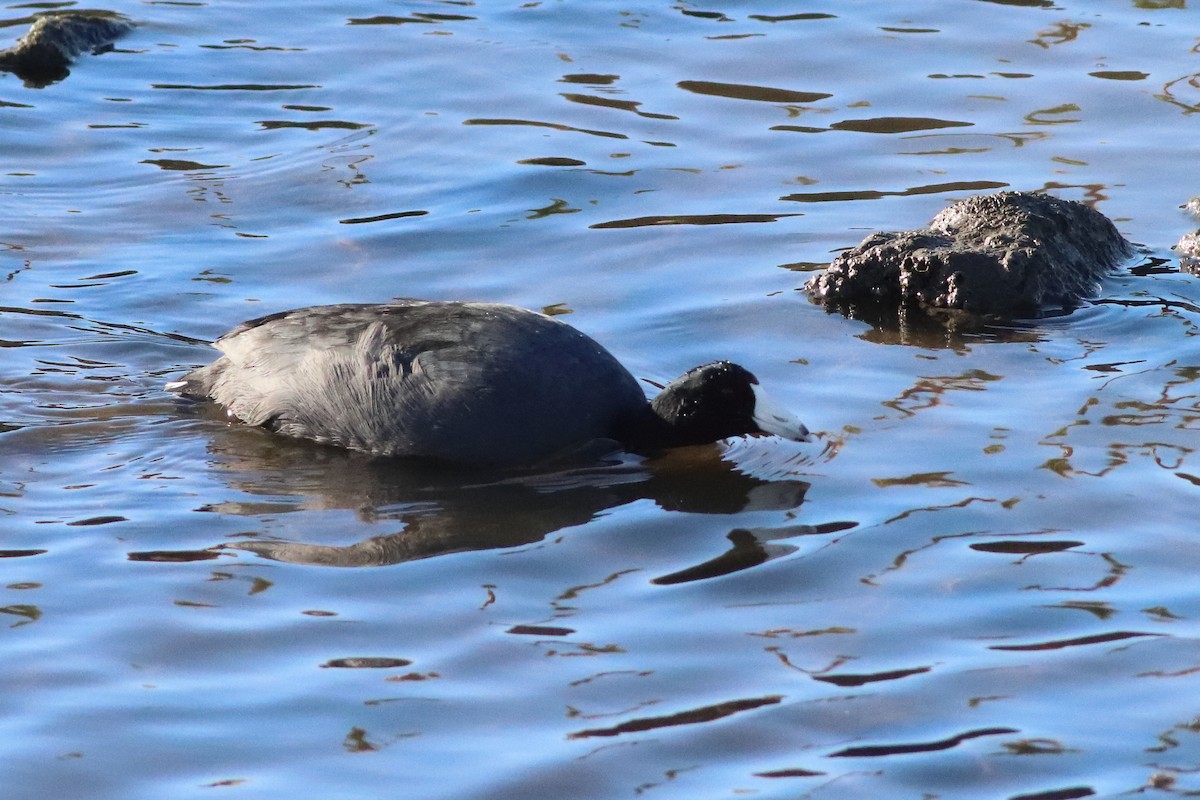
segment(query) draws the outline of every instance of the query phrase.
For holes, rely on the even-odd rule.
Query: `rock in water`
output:
[[[1172,249],[1179,255],[1182,268],[1189,273],[1195,274],[1200,271],[1200,229],[1183,235]]]
[[[929,311],[948,310],[978,315],[1006,316],[1036,313],[1048,307],[1070,308],[1097,293],[1101,279],[1132,252],[1132,246],[1103,214],[1079,202],[1028,192],[1005,192],[960,200],[937,214],[927,229],[873,234],[856,247],[837,256],[826,271],[810,279],[805,287],[811,298],[833,309],[847,311],[866,305],[884,309],[915,305]]]
[[[76,57],[85,53],[99,53],[111,48],[114,41],[132,30],[134,25],[122,16],[107,11],[73,11],[38,16],[29,30],[13,47],[0,52],[0,70],[12,72],[22,79],[27,86],[40,88],[64,78],[69,74],[69,66]]]
[[[1200,229],[1184,234],[1172,249],[1179,254],[1181,266],[1183,270],[1193,274],[1200,274]],[[1189,199],[1183,207],[1192,218],[1200,219],[1200,196]]]

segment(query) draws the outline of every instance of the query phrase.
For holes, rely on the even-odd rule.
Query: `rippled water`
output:
[[[1197,497],[1200,289],[1168,247],[1195,224],[1179,207],[1195,193],[1200,19],[1184,0],[693,4],[596,2],[120,3],[106,6],[139,24],[112,52],[82,58],[64,81],[39,89],[1,75],[0,519],[3,523],[0,752],[6,798],[403,797],[427,798],[806,797],[1058,798],[1200,792]],[[505,301],[565,314],[650,382],[719,356],[746,363],[822,437],[810,446],[762,438],[533,476],[427,471],[281,441],[165,395],[162,382],[211,357],[203,342],[251,316],[309,303],[382,300],[396,295]],[[1092,202],[1144,249],[1094,303],[1066,316],[965,332],[873,326],[822,311],[797,290],[809,273],[874,230],[918,227],[952,199],[1007,186]],[[20,35],[41,5],[9,6],[3,34]]]

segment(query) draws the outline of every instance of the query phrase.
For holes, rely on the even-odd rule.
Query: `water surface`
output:
[[[1200,791],[1195,513],[1199,290],[1168,247],[1196,224],[1179,207],[1196,192],[1197,22],[1187,2],[973,2],[680,4],[393,2],[356,7],[324,3],[118,3],[105,6],[139,23],[113,52],[82,58],[64,81],[39,89],[0,75],[1,234],[0,513],[4,522],[2,760],[7,797],[162,798],[404,795],[419,798],[814,797],[1064,798]],[[304,304],[381,300],[396,296],[504,301],[557,313],[606,344],[639,378],[659,383],[714,357],[744,362],[822,437],[811,446],[757,438],[530,475],[431,472],[282,441],[166,395],[161,384],[212,356],[203,343],[249,317]],[[876,326],[822,311],[797,290],[809,274],[872,231],[920,226],[953,199],[1001,188],[1050,191],[1104,211],[1141,250],[1090,305],[1064,316],[951,333],[918,325]],[[13,5],[2,32],[15,40],[36,8]]]

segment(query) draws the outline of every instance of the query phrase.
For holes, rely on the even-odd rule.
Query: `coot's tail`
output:
[[[185,397],[196,399],[206,399],[211,397],[213,387],[222,369],[224,359],[218,359],[216,362],[196,369],[185,375],[181,379],[168,382],[163,386],[166,391]]]

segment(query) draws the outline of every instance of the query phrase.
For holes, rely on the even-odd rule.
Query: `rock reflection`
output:
[[[935,311],[906,306],[886,308],[881,305],[865,304],[854,304],[836,308],[826,307],[826,313],[840,313],[849,318],[872,325],[871,329],[857,336],[864,341],[876,344],[909,346],[933,350],[949,350],[965,354],[973,344],[996,343],[1039,342],[1045,337],[1029,323],[1020,321],[1009,321],[1002,323],[984,318],[955,314],[941,314]]]
[[[228,428],[209,447],[230,486],[250,495],[272,498],[264,504],[274,513],[305,509],[352,509],[367,521],[394,520],[403,523],[402,530],[343,546],[272,540],[246,540],[225,544],[201,553],[241,551],[288,563],[351,567],[395,564],[449,553],[515,547],[534,543],[563,528],[584,524],[605,510],[647,498],[664,510],[706,514],[732,514],[754,510],[790,510],[802,505],[809,483],[794,479],[765,479],[741,473],[734,464],[721,458],[717,447],[680,448],[651,461],[616,453],[600,461],[568,462],[538,471],[480,471],[373,458],[360,454],[278,439],[250,429]],[[672,583],[742,569],[791,550],[763,544],[768,540],[843,529],[854,523],[833,523],[825,525],[794,526],[774,531],[736,531],[733,551],[711,563],[662,579]],[[230,514],[262,514],[263,503],[239,501],[200,509]],[[140,560],[195,560],[195,550],[175,555],[159,552],[129,555]]]
[[[967,731],[941,740],[926,742],[860,746],[847,748],[830,754],[829,757],[877,757],[908,754],[934,752],[954,748],[968,740],[981,737],[1020,733],[1016,728],[994,727]]]
[[[522,624],[513,626],[506,630],[506,633],[517,635],[526,635],[544,637],[557,637],[573,635],[576,631],[574,629],[562,627],[541,625],[526,625]]]
[[[843,688],[856,688],[871,683],[883,681],[892,681],[916,675],[929,673],[933,668],[929,666],[892,670],[873,673],[845,673],[830,675],[811,674],[814,680],[828,683]]]
[[[559,131],[583,133],[595,136],[618,139],[629,139],[627,135],[615,132],[579,128],[563,124],[542,121],[502,118],[475,118],[462,121],[462,125],[473,126],[487,125],[492,126],[518,126],[541,127]]]
[[[365,18],[349,18],[347,24],[352,26],[371,25],[436,24],[442,22],[471,21],[478,18],[472,16],[439,13],[419,12],[407,17],[391,15],[381,15]]]
[[[779,197],[783,201],[806,202],[838,202],[881,199],[887,197],[904,197],[908,196],[990,190],[1007,188],[1010,184],[1002,182],[982,180],[978,181],[961,181],[913,186],[900,190],[852,190],[833,192],[817,192],[795,193]],[[800,129],[794,126],[773,126],[770,130],[793,130],[801,132],[822,132],[827,129],[811,128]]]
[[[1065,103],[1057,106],[1035,110],[1025,115],[1026,123],[1033,125],[1049,125],[1078,123],[1082,121],[1081,117],[1063,115],[1073,115],[1082,113],[1081,107],[1073,103]]]
[[[1037,555],[1053,555],[1080,556],[1090,559],[1099,558],[1106,573],[1093,585],[1076,587],[1048,587],[1035,584],[1024,588],[1028,590],[1053,591],[1091,591],[1113,585],[1121,579],[1128,568],[1106,553],[1081,552],[1073,549],[1086,544],[1082,542],[1058,540],[1039,542],[1029,537],[1057,533],[1053,528],[1040,531],[1028,531],[1012,534],[972,531],[932,536],[927,543],[903,551],[894,557],[891,564],[879,572],[866,575],[861,580],[868,585],[875,585],[883,575],[905,568],[916,554],[942,546],[946,542],[983,536],[991,536],[991,541],[969,544],[969,548],[977,552],[1022,556],[1013,563],[1020,564]],[[994,498],[968,498],[958,503],[915,510],[930,511],[964,507],[975,502],[996,503]],[[911,515],[910,510],[888,521],[893,522]],[[1012,505],[1001,503],[1002,507],[1008,508]],[[1004,541],[1000,537],[1012,537]]]
[[[850,119],[832,123],[829,128],[836,130],[870,133],[892,134],[957,127],[968,127],[974,124],[964,121],[914,117],[876,117],[878,118]]]
[[[1074,786],[1066,788],[1049,790],[1011,796],[1010,800],[1077,800],[1095,795],[1096,791],[1087,786]]]
[[[209,550],[145,551],[128,553],[127,557],[129,561],[168,563],[186,563],[218,559],[221,553],[210,549]]]
[[[574,73],[563,75],[559,82],[601,86],[610,85],[619,80],[620,76],[613,74],[587,73]]]
[[[1060,640],[1053,640],[1028,644],[1012,645],[993,645],[988,648],[992,650],[1021,652],[1030,651],[1060,650],[1065,648],[1117,642],[1135,638],[1164,636],[1166,634],[1158,634],[1142,632],[1119,631],[1114,632]]]
[[[1160,732],[1156,738],[1160,744],[1147,748],[1147,752],[1156,753],[1164,753],[1181,746],[1182,734],[1200,734],[1200,717],[1194,717],[1186,721],[1175,725],[1168,730]]]
[[[791,778],[820,777],[827,773],[798,768],[792,769],[785,769],[754,773],[755,777],[766,778]]]
[[[1164,84],[1162,92],[1155,97],[1176,106],[1184,112],[1189,114],[1200,110],[1200,103],[1197,99],[1197,93],[1200,89],[1200,74],[1191,74],[1171,80]]]
[[[409,659],[390,657],[367,656],[365,657],[349,657],[332,659],[319,666],[326,668],[369,669],[386,669],[410,666],[413,662]]]
[[[1066,21],[1062,21],[1047,29],[1038,32],[1038,37],[1027,41],[1048,50],[1052,46],[1068,43],[1076,40],[1081,32],[1092,27],[1090,23],[1077,23]]]
[[[794,525],[776,529],[763,528],[755,529],[736,529],[727,535],[733,546],[721,555],[697,565],[651,580],[656,585],[670,585],[718,577],[751,568],[794,553],[800,548],[790,545],[772,545],[771,541],[809,535],[834,533],[856,527],[858,523],[846,521],[806,525]]]
[[[27,557],[45,554],[49,551],[45,549],[4,549],[0,551],[0,558],[10,558]]]
[[[837,19],[836,15],[827,13],[815,12],[806,12],[774,16],[770,15],[753,14],[749,15],[749,19],[772,23],[794,21],[803,21]]]
[[[633,113],[644,118],[666,120],[678,120],[677,116],[659,113],[645,112],[640,109],[642,103],[605,97],[575,93],[562,93],[561,96],[568,101],[584,105],[596,106],[626,111]]]
[[[913,386],[903,392],[896,399],[883,402],[884,406],[893,409],[905,417],[915,416],[917,412],[941,406],[944,395],[952,391],[985,391],[988,384],[1001,380],[1003,376],[993,375],[979,369],[969,369],[958,375],[936,376],[920,376]],[[925,480],[910,480],[909,483],[927,483]]]
[[[39,606],[30,604],[15,604],[6,606],[0,607],[0,614],[6,614],[18,617],[18,621],[11,624],[7,627],[13,628],[20,627],[37,621],[42,618],[42,612]]]
[[[383,745],[368,741],[366,730],[356,726],[346,735],[343,746],[346,750],[353,753],[372,752],[380,750]]]
[[[607,221],[593,224],[588,227],[594,229],[630,228],[672,225],[706,225],[760,223],[776,222],[780,219],[800,215],[795,213],[757,214],[727,214],[686,215],[659,215]]]
[[[924,148],[920,150],[900,151],[899,155],[931,156],[989,152],[995,149],[997,145],[1006,145],[1010,147],[1021,147],[1028,143],[1050,138],[1045,132],[1017,132],[986,134],[972,133],[944,133],[922,134],[904,137],[906,141],[911,141]]]
[[[1038,542],[1038,541],[1012,540],[970,544],[970,548],[977,551],[1004,554],[1016,554],[1025,557],[1034,555],[1060,552],[1074,548],[1084,546],[1084,542],[1071,540]]]
[[[762,697],[733,700],[694,709],[667,716],[637,718],[608,728],[586,729],[568,734],[568,739],[575,739],[595,737],[612,737],[627,733],[644,732],[660,728],[711,722],[742,712],[782,702],[783,697],[778,694]]]
[[[695,80],[678,81],[675,86],[691,93],[735,99],[775,103],[811,103],[832,97],[831,93],[799,91],[769,87]]]

